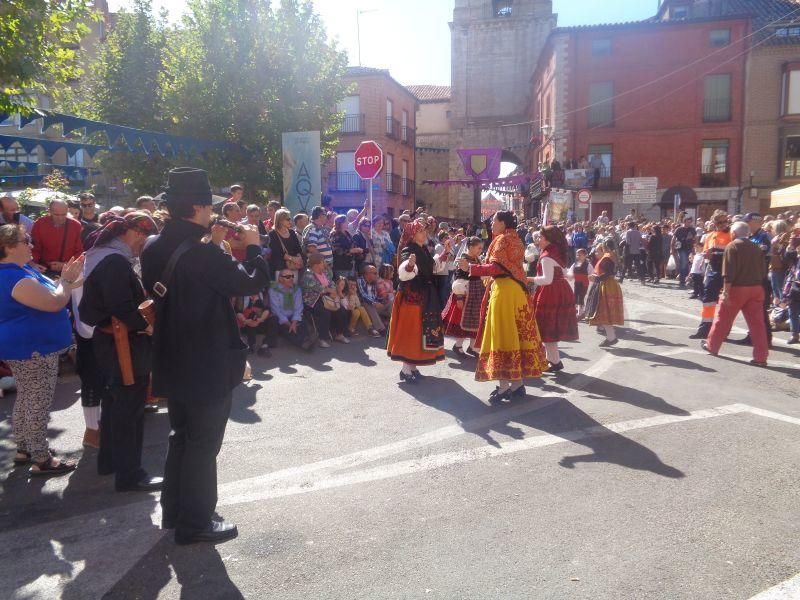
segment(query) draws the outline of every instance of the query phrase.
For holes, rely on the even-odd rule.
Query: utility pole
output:
[[[378,9],[357,9],[357,34],[358,56],[358,67],[362,66],[361,51],[360,25],[360,15],[372,12],[377,12]]]

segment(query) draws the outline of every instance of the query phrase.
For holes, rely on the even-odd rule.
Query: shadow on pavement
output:
[[[694,371],[699,371],[707,373],[716,373],[716,370],[701,365],[694,361],[672,357],[630,348],[625,348],[614,347],[606,349],[610,353],[622,357],[640,359],[653,364],[647,365],[652,368],[661,366]]]

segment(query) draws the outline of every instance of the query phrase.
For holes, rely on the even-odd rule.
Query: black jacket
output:
[[[434,284],[434,274],[435,262],[433,257],[426,246],[421,246],[412,241],[401,249],[399,263],[400,265],[409,259],[412,254],[416,255],[416,264],[418,272],[414,278],[408,281],[401,281],[398,288],[402,291],[408,291],[419,294],[424,292]]]
[[[95,327],[93,338],[93,349],[105,379],[117,384],[122,381],[113,336],[100,330],[111,324],[111,318],[116,317],[128,327],[132,361],[136,378],[149,377],[151,345],[150,337],[136,333],[147,329],[147,323],[138,311],[138,305],[145,300],[145,292],[139,279],[128,260],[120,254],[113,254],[104,258],[92,271],[84,283],[83,296],[79,306],[79,312],[82,322]]]
[[[269,268],[261,256],[259,246],[247,246],[247,261],[243,264],[234,261],[214,244],[203,244],[198,241],[206,232],[205,228],[185,220],[170,220],[161,234],[149,241],[141,256],[143,283],[156,302],[158,312],[153,337],[153,390],[155,395],[193,403],[219,402],[241,382],[244,369],[246,346],[241,340],[231,298],[258,294],[269,283]],[[154,284],[159,281],[173,252],[184,240],[190,238],[198,242],[178,260],[171,282],[165,282],[169,291],[163,301],[152,293]]]

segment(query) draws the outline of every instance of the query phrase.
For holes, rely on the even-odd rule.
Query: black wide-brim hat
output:
[[[168,171],[167,184],[164,189],[164,197],[167,202],[168,206],[181,204],[195,206],[212,205],[212,192],[207,173],[205,170],[189,167],[179,167]]]

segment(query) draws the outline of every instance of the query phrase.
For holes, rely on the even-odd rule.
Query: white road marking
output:
[[[287,482],[269,481],[263,478],[255,478],[221,486],[219,506],[233,505],[265,500],[386,479],[514,453],[594,437],[599,437],[670,424],[706,419],[736,414],[749,413],[793,424],[800,425],[800,419],[756,408],[743,404],[733,404],[715,408],[698,410],[686,415],[663,415],[626,421],[570,431],[556,435],[548,434],[507,442],[499,446],[490,445],[427,456],[342,474],[328,474],[316,479],[308,478],[298,482]],[[249,485],[238,485],[245,482]]]
[[[800,573],[792,578],[779,584],[752,597],[750,600],[796,600],[800,599]]]

